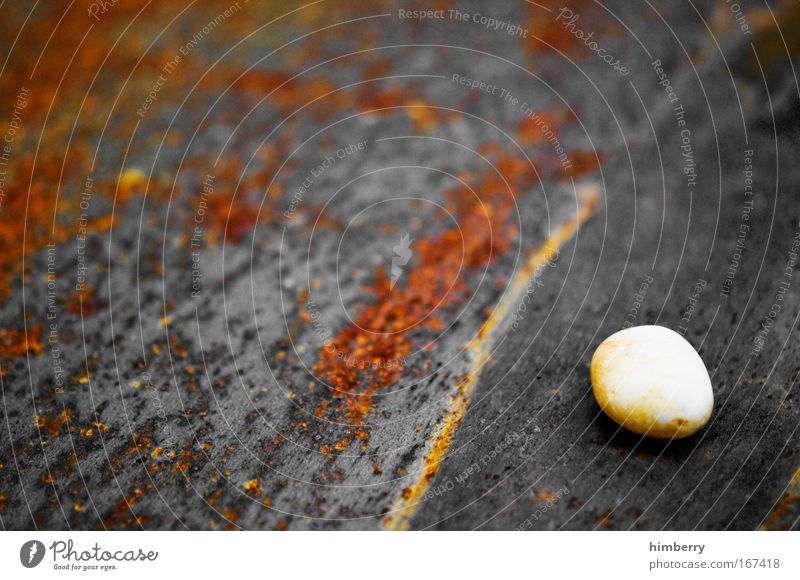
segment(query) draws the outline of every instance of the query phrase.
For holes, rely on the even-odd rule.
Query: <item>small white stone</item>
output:
[[[628,328],[613,334],[599,345],[591,360],[591,378],[595,397],[603,411],[614,421],[635,433],[661,439],[677,439],[693,435],[707,423],[713,408],[713,391],[708,373],[702,360],[690,343],[677,333],[665,327],[648,325]]]

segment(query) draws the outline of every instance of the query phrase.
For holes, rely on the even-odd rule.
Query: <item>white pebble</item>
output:
[[[682,438],[694,434],[707,423],[713,408],[713,391],[708,373],[702,360],[690,343],[677,333],[665,327],[648,325],[628,328],[613,334],[599,345],[591,361],[591,378],[595,397],[603,411],[613,420],[634,433],[662,439]]]

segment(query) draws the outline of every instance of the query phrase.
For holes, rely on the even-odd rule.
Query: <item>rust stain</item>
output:
[[[35,356],[39,355],[43,352],[44,346],[42,327],[38,325],[32,325],[26,332],[22,330],[12,329],[0,329],[0,359],[19,357],[29,353]]]
[[[502,179],[489,173],[480,178],[476,190],[482,193],[478,200],[469,188],[459,187],[445,193],[447,205],[457,216],[462,229],[471,235],[463,238],[459,228],[450,228],[415,241],[417,254],[414,265],[408,270],[406,284],[392,288],[388,275],[381,267],[376,269],[374,283],[364,289],[375,298],[373,302],[362,307],[353,324],[346,327],[322,349],[314,371],[335,389],[335,397],[344,400],[343,408],[347,421],[355,427],[362,425],[371,408],[374,393],[395,383],[405,373],[404,360],[411,354],[415,336],[426,331],[435,331],[443,327],[442,315],[447,307],[462,300],[469,293],[465,274],[493,261],[508,250],[516,233],[512,223],[514,203],[513,197],[506,191]],[[527,186],[532,178],[528,165],[503,156],[498,162],[500,172],[520,187]],[[335,449],[342,452],[348,445],[339,445]]]
[[[595,213],[599,204],[600,190],[598,186],[584,186],[578,189],[582,204],[577,214],[567,221],[532,254],[525,265],[514,277],[505,298],[495,307],[490,316],[482,326],[477,336],[467,346],[467,353],[471,359],[470,370],[458,385],[456,393],[451,399],[449,408],[428,454],[423,458],[421,475],[415,483],[403,490],[384,522],[384,528],[391,530],[409,530],[410,522],[431,482],[438,472],[449,449],[456,430],[463,419],[482,368],[491,355],[492,339],[503,326],[511,309],[521,297],[531,277],[549,260],[555,258],[560,247],[573,237],[581,225]]]
[[[774,508],[764,522],[758,529],[761,531],[782,529],[779,524],[784,520],[785,515],[795,509],[800,509],[800,467],[795,472],[789,484],[789,488],[782,498]]]

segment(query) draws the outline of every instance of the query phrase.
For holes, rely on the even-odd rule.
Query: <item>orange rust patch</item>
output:
[[[568,182],[572,179],[577,179],[595,172],[599,169],[600,165],[606,159],[606,155],[592,150],[573,150],[568,153],[570,162],[570,166],[562,170],[557,176],[558,181]]]
[[[559,495],[554,492],[546,489],[542,489],[538,491],[536,495],[531,498],[530,503],[544,503],[548,501],[554,501],[558,499]]]
[[[800,510],[800,478],[800,467],[795,472],[790,482],[788,491],[786,493],[771,512],[765,522],[758,528],[761,530],[774,530],[787,529],[793,519],[789,517],[789,522],[782,525],[787,514],[793,514],[796,510]]]
[[[132,526],[141,526],[148,521],[147,517],[134,515],[133,508],[145,491],[152,488],[152,484],[148,483],[143,487],[137,487],[127,496],[117,503],[112,512],[103,522],[106,527],[111,527],[126,528]]]
[[[591,0],[571,0],[567,3],[562,0],[539,0],[535,3],[549,9],[550,13],[532,4],[525,4],[530,15],[527,26],[530,33],[523,41],[523,45],[530,56],[536,56],[557,50],[571,57],[587,57],[592,54],[582,41],[571,33],[571,29],[564,25],[571,15],[566,11],[561,19],[557,20],[560,9],[565,8],[580,18],[573,24],[576,29],[587,27],[591,18],[591,28],[597,38],[603,35],[610,36],[617,36],[625,32],[624,27],[600,8]]]
[[[248,494],[254,497],[260,496],[263,492],[263,485],[261,481],[257,479],[253,479],[245,482],[244,487]]]
[[[0,329],[0,358],[13,358],[25,355],[27,353],[35,355],[40,355],[43,351],[44,346],[42,328],[38,324],[28,327],[27,332],[23,330],[9,329]]]
[[[72,412],[68,409],[64,409],[57,415],[51,418],[43,416],[34,416],[33,419],[38,428],[52,437],[57,437],[63,434],[63,427],[68,426],[72,416]]]
[[[612,524],[614,516],[613,511],[606,509],[597,520],[597,524],[605,528],[610,528]]]
[[[423,457],[421,475],[410,488],[411,493],[400,495],[389,514],[384,520],[384,527],[394,530],[408,530],[412,518],[448,452],[457,427],[462,421],[467,409],[471,395],[483,366],[490,357],[492,336],[506,319],[513,305],[517,303],[530,279],[540,267],[557,255],[558,249],[576,233],[580,225],[595,213],[599,203],[600,188],[586,186],[579,192],[583,203],[577,214],[563,225],[537,250],[531,255],[525,266],[515,276],[504,299],[495,307],[476,338],[467,345],[467,350],[472,359],[471,369],[459,382],[456,392],[450,402],[450,407],[428,453]]]
[[[459,187],[445,192],[446,207],[456,216],[461,229],[470,233],[463,237],[458,228],[451,228],[415,241],[415,260],[407,275],[405,285],[391,286],[387,273],[381,268],[376,270],[374,283],[364,289],[373,297],[372,303],[362,307],[352,324],[344,329],[321,351],[314,371],[333,388],[336,397],[345,399],[344,408],[347,420],[354,425],[362,425],[371,408],[374,393],[395,383],[406,370],[402,362],[412,352],[414,339],[444,327],[442,315],[449,306],[466,298],[469,293],[465,277],[477,269],[492,263],[509,249],[517,231],[513,224],[514,199],[502,178],[496,174],[486,174],[475,187],[478,197],[468,187]],[[507,156],[503,156],[495,163],[501,174],[513,187],[524,189],[536,182],[530,167],[526,162]]]

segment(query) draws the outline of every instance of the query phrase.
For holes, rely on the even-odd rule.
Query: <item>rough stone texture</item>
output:
[[[452,6],[523,25],[563,52],[473,22],[397,18],[397,5],[341,7],[255,29],[281,13],[276,7],[244,7],[198,41],[145,117],[135,115],[163,64],[229,4],[187,14],[156,37],[176,13],[162,7],[123,43],[138,56],[153,39],[154,57],[132,74],[132,89],[104,125],[57,101],[53,115],[81,128],[74,138],[99,159],[92,171],[68,175],[61,187],[66,205],[76,205],[87,173],[95,176],[91,215],[117,217],[111,232],[94,232],[86,243],[96,309],[82,317],[64,306],[74,290],[79,240],[73,234],[57,243],[57,319],[67,382],[56,391],[50,350],[6,357],[1,375],[4,425],[0,435],[0,521],[4,529],[381,529],[396,501],[423,473],[423,462],[469,366],[464,349],[527,258],[580,209],[570,179],[562,179],[550,143],[518,146],[520,109],[498,96],[469,90],[451,81],[454,72],[507,89],[532,107],[556,115],[566,104],[578,121],[558,123],[558,137],[578,164],[576,152],[597,150],[600,169],[573,173],[576,182],[602,188],[600,208],[541,270],[524,315],[494,338],[492,357],[483,370],[445,459],[411,521],[411,528],[480,529],[752,529],[798,527],[797,489],[789,485],[797,469],[797,276],[783,276],[798,231],[798,89],[785,49],[763,38],[775,26],[759,5],[748,8],[751,25],[762,33],[743,35],[728,12],[704,1],[694,7],[573,4],[577,23],[632,71],[623,77],[553,22],[553,12],[523,2],[490,7],[477,1]],[[410,355],[400,379],[374,395],[361,441],[340,413],[314,412],[342,401],[319,377],[311,375],[326,336],[335,336],[371,301],[363,286],[373,283],[376,268],[389,272],[395,244],[408,231],[416,241],[450,226],[431,204],[448,206],[447,194],[461,179],[475,187],[491,168],[480,146],[495,142],[503,175],[517,175],[509,184],[519,231],[491,263],[462,273],[468,291],[439,312],[445,324],[433,347]],[[670,443],[642,440],[621,430],[601,413],[591,394],[588,367],[594,347],[625,323],[665,325],[684,332],[710,369],[717,404],[709,426],[694,437]],[[47,328],[46,247],[28,253],[0,312],[0,329]],[[306,103],[334,88],[370,80],[368,94],[398,89],[381,115],[335,99]],[[274,103],[269,91],[280,81],[248,80],[252,85],[230,82],[248,67],[266,74],[311,69],[287,106]],[[671,104],[650,63],[659,58],[685,111],[697,186],[688,189],[682,136]],[[204,174],[215,175],[199,253],[202,284],[193,298],[190,229],[199,210]],[[152,178],[145,195],[141,188],[115,202],[115,185],[123,168],[142,167]],[[102,69],[96,98],[112,102],[130,70]],[[744,222],[744,150],[753,149],[754,205]],[[95,33],[120,29],[135,13],[112,12],[95,24]],[[344,145],[367,141],[317,176],[311,171]],[[508,156],[526,163],[526,155],[542,180],[501,166]],[[283,219],[294,194],[310,174],[313,182],[290,220]],[[780,304],[759,355],[753,343],[775,303]],[[36,26],[53,29],[59,12],[34,11]],[[32,66],[24,41],[10,53],[12,62]],[[27,13],[16,7],[3,28],[18,31]],[[741,223],[749,225],[740,260],[734,256]],[[47,57],[55,71],[67,67],[67,51]],[[294,40],[333,23],[380,15]],[[430,120],[403,107],[437,106]],[[55,188],[53,171],[34,172],[35,179]],[[788,27],[797,16],[771,2]],[[415,349],[436,334],[415,334]],[[64,87],[81,98],[83,83]],[[722,292],[734,260],[730,293]],[[348,436],[343,449],[323,450]]]

